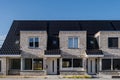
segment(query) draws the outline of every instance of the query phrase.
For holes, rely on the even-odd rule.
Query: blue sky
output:
[[[0,37],[1,35],[3,39],[3,36],[7,34],[10,27],[14,19],[15,20],[54,20],[66,20],[64,19],[69,20],[67,19],[72,20],[92,20],[120,20],[120,0],[0,0]]]

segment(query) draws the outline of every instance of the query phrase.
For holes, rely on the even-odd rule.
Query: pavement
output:
[[[100,76],[100,78],[92,78],[88,79],[87,77],[87,79],[83,78],[75,79],[63,78],[62,76],[58,75],[50,75],[46,76],[10,76],[0,77],[0,80],[115,80],[110,77],[112,76],[108,76],[104,75]],[[114,79],[116,80],[120,80],[120,78],[118,79]],[[95,77],[95,76],[94,75],[94,77]],[[97,75],[97,77],[98,77],[98,76]]]

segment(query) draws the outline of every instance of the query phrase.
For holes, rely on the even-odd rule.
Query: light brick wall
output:
[[[46,50],[47,44],[47,32],[45,31],[20,31],[20,48],[22,52],[22,56],[25,57],[29,57],[33,58],[38,57],[43,57],[44,55],[44,50]],[[29,46],[29,41],[28,43],[29,37],[39,37],[39,48],[35,49],[30,49]]]
[[[85,55],[86,45],[86,31],[60,31],[59,35],[60,45],[60,49],[62,52],[63,57],[65,55],[66,58],[68,56],[69,58],[71,54],[71,57],[81,57],[81,55]],[[78,37],[79,39],[79,40],[78,43],[79,41],[78,47],[79,45],[78,49],[69,49],[68,46],[68,37]]]
[[[7,73],[7,67],[6,62],[6,58],[0,58],[1,64],[1,70],[0,75],[6,75]]]
[[[119,57],[120,55],[120,31],[102,31],[98,32],[95,36],[95,37],[99,37],[99,41],[98,39],[99,43],[98,41],[99,45],[99,48],[103,51],[106,56],[108,55],[110,58],[112,54],[113,55],[117,57]],[[108,38],[110,37],[118,37],[118,49],[114,49],[108,48]]]

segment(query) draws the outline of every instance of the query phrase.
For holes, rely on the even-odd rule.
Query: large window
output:
[[[109,38],[108,39],[108,47],[111,48],[118,48],[118,38],[116,37],[111,37]]]
[[[73,67],[82,67],[82,59],[73,59]]]
[[[71,59],[66,58],[62,59],[62,67],[65,68],[74,67],[72,68],[82,67],[82,59],[75,58]]]
[[[33,37],[29,38],[29,47],[32,48],[38,48],[39,46],[39,38],[37,37]]]
[[[11,63],[10,69],[16,69],[20,70],[21,64],[21,60],[19,59],[10,59],[10,65]]]
[[[111,59],[102,59],[102,70],[111,70]]]
[[[72,67],[72,59],[63,59],[62,62],[62,67]]]
[[[28,59],[30,58],[24,60],[25,65],[24,69],[27,70],[32,70],[32,59]]]
[[[33,59],[34,70],[42,70],[43,68],[43,60],[41,59]]]
[[[33,59],[28,58],[24,59],[24,66],[25,64],[24,70],[43,70],[43,59]]]
[[[78,48],[78,37],[69,37],[68,40],[68,48]]]
[[[120,70],[120,59],[102,59],[102,70]]]
[[[113,70],[120,70],[120,59],[113,59]]]

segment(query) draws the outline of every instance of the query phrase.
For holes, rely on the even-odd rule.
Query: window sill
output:
[[[120,49],[117,47],[107,47],[110,49]]]
[[[78,48],[67,48],[70,49],[80,49]]]
[[[30,49],[41,49],[38,47],[27,47]]]
[[[44,70],[23,70],[20,72],[44,72]]]
[[[79,68],[84,68],[82,67],[61,67],[65,69],[68,68],[69,69],[70,68],[74,69]]]

